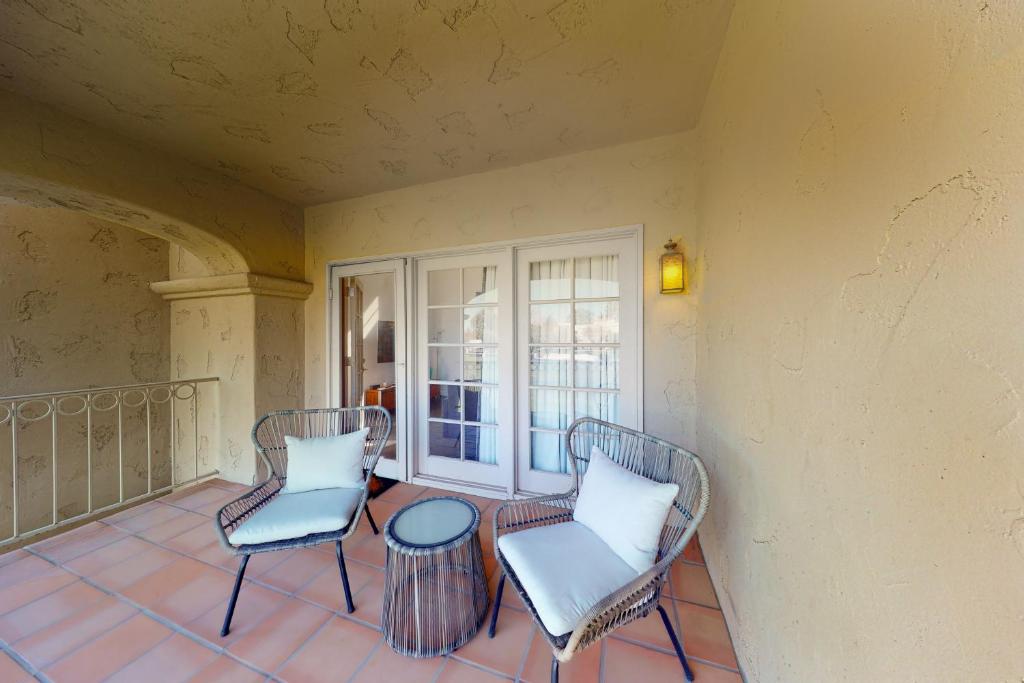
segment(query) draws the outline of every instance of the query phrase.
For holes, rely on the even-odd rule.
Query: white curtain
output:
[[[531,447],[532,467],[543,471],[568,472],[563,432],[573,417],[590,416],[607,420],[617,419],[617,395],[570,391],[575,378],[575,387],[605,389],[619,387],[619,356],[617,348],[600,346],[575,346],[581,341],[569,328],[572,321],[572,304],[542,304],[531,307],[531,342],[565,343],[565,346],[534,346],[531,350],[530,382],[532,386],[545,388],[531,390],[531,426],[560,432],[533,432]],[[577,325],[600,327],[611,321],[589,319],[604,311],[617,319],[617,305],[598,302],[584,303],[587,299],[617,297],[619,293],[618,255],[609,255],[534,262],[530,263],[530,298],[532,302],[559,300],[582,300],[577,317],[584,314],[588,320],[576,320]],[[603,336],[592,341],[604,341]]]
[[[498,302],[497,278],[497,266],[485,266],[479,269],[467,269],[466,290],[474,292],[467,303],[480,304],[494,304]],[[486,387],[479,388],[479,405],[475,406],[474,414],[466,416],[485,424],[498,424],[498,387]],[[480,427],[478,443],[467,443],[467,447],[475,448],[479,461],[486,464],[497,464],[497,432],[495,428]],[[493,347],[485,347],[477,350],[480,364],[480,381],[484,384],[497,385],[499,381],[497,357],[498,349]],[[496,308],[487,308],[480,316],[479,325],[484,326],[485,320],[487,329],[480,328],[479,339],[487,342],[498,341],[493,338],[495,330],[489,328],[497,324]],[[469,282],[470,274],[479,281]],[[473,409],[467,404],[467,410]],[[467,392],[474,389],[467,387]]]
[[[566,259],[532,262],[530,266],[530,298],[533,301],[557,299],[567,299],[571,298],[570,275],[570,261]]]
[[[575,298],[594,298],[615,297],[619,296],[619,276],[618,271],[619,259],[618,255],[607,255],[577,258],[575,262]]]

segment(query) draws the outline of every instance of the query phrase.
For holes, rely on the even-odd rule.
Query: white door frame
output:
[[[409,386],[407,344],[407,312],[406,259],[401,258],[359,263],[330,265],[328,273],[328,360],[326,364],[328,371],[328,406],[341,407],[341,350],[340,283],[341,278],[392,273],[394,278],[395,296],[395,358],[396,414],[392,427],[396,442],[396,460],[379,459],[375,473],[381,476],[404,481],[408,480],[409,442],[408,392]]]
[[[619,306],[619,385],[615,391],[619,396],[617,422],[627,427],[642,430],[642,336],[640,332],[642,317],[642,272],[641,254],[636,241],[628,238],[600,239],[581,244],[523,247],[517,255],[517,305],[523,307],[517,317],[516,352],[518,371],[516,379],[517,423],[516,493],[527,495],[559,493],[567,491],[571,485],[570,475],[531,469],[531,442],[530,407],[529,312],[529,266],[532,261],[554,259],[574,259],[578,257],[613,255],[619,256],[619,290],[618,301],[626,305]],[[548,391],[565,391],[569,401],[569,410],[575,415],[575,392],[588,390],[576,388],[575,361],[569,363],[569,385],[563,388],[553,388]],[[587,347],[573,339],[566,343],[551,343],[554,348]],[[574,300],[584,304],[589,300],[571,298],[559,302]],[[550,433],[555,430],[540,429]]]
[[[408,352],[404,376],[407,395],[404,399],[405,410],[397,409],[406,435],[413,435],[415,422],[411,388],[415,376],[416,354],[408,350],[416,349],[415,325],[408,324],[408,313],[415,310],[415,260],[433,256],[459,256],[508,248],[513,250],[533,247],[587,242],[618,237],[633,239],[636,245],[636,300],[637,322],[636,335],[637,357],[636,367],[637,429],[643,430],[644,360],[643,239],[644,227],[642,223],[609,228],[499,241],[454,247],[382,254],[371,257],[329,260],[324,266],[329,289],[325,307],[326,330],[325,351],[329,360],[325,365],[327,404],[337,406],[340,380],[337,363],[335,326],[339,323],[335,311],[336,302],[330,298],[334,286],[333,269],[364,264],[372,269],[367,272],[379,272],[380,264],[397,260],[405,264],[403,268],[405,320],[396,320],[396,338],[403,338]],[[448,481],[443,482],[444,487],[456,491],[490,497],[531,495],[519,488],[516,481],[516,467],[510,467],[506,487],[507,493],[476,487],[467,483]],[[413,467],[414,457],[404,457],[404,470],[397,478],[403,481],[426,485],[438,485],[438,481],[420,476]],[[415,438],[407,439],[405,451],[398,456],[409,455],[417,447]],[[406,329],[402,337],[398,330],[400,322]],[[511,447],[516,450],[518,441],[514,438]]]
[[[497,495],[510,495],[514,457],[514,429],[515,409],[510,386],[503,383],[514,383],[514,311],[512,306],[514,282],[511,250],[507,248],[487,252],[418,258],[413,261],[416,300],[414,306],[416,332],[414,382],[415,455],[411,460],[414,481],[442,483],[446,486],[459,485],[488,490]],[[429,421],[430,381],[427,375],[429,367],[427,337],[427,307],[428,273],[435,270],[460,269],[471,266],[497,266],[496,281],[498,291],[497,314],[498,335],[497,344],[499,387],[497,422],[497,463],[493,465],[429,455]],[[460,353],[459,366],[463,367],[463,358]]]

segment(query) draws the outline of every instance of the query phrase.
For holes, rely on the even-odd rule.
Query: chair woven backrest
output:
[[[369,429],[364,451],[363,469],[372,472],[382,451],[391,427],[391,417],[386,410],[378,406],[349,408],[288,410],[269,413],[256,422],[252,432],[253,443],[271,475],[282,481],[287,477],[287,453],[284,436],[307,438],[335,436],[353,432],[365,427]]]
[[[571,425],[567,434],[569,461],[573,476],[574,492],[578,491],[589,465],[592,447],[596,446],[613,461],[636,474],[661,483],[677,483],[679,490],[662,532],[659,547],[659,558],[677,556],[695,532],[708,507],[710,494],[707,473],[698,456],[678,446],[652,436],[614,424],[590,418],[580,418]]]

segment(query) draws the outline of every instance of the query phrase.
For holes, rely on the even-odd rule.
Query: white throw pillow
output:
[[[643,573],[653,566],[657,556],[660,536],[670,508],[678,492],[678,485],[673,483],[659,483],[633,473],[609,459],[598,447],[594,446],[591,452],[590,462],[581,485],[574,512],[574,520],[586,526],[600,538],[624,561],[639,573]]]
[[[304,439],[292,436],[285,436],[288,458],[286,483],[281,493],[292,493],[331,488],[353,488],[362,486],[364,482],[362,463],[365,443],[369,429],[364,428],[357,431],[337,436],[308,438]]]

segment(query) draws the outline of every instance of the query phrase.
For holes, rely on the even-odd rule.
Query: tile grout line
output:
[[[529,655],[532,648],[533,641],[537,636],[536,629],[534,628],[530,630],[530,635],[527,640],[525,650],[514,677],[515,681],[521,681],[523,675],[529,659]]]
[[[443,660],[441,664],[431,680],[430,683],[436,683],[440,678],[442,673],[448,664],[451,660],[449,655],[444,655],[440,658]]]
[[[120,537],[87,550],[71,557],[65,558],[62,560],[53,560],[62,564],[75,560],[91,552],[105,548],[123,539],[125,537]],[[121,533],[127,534],[130,533],[120,527],[116,527],[112,525],[104,524],[101,519],[94,522]],[[31,553],[38,555],[45,556],[45,552],[38,550],[32,550]],[[27,551],[31,547],[35,546],[37,544],[31,544],[22,548]],[[75,529],[66,533],[72,533],[79,530]],[[79,529],[84,528],[85,524],[83,527],[79,527]],[[45,541],[39,543],[45,543]]]
[[[674,649],[670,649],[649,643],[633,639],[623,635],[610,634],[608,637],[628,644],[662,654],[669,655],[678,660],[677,656]],[[686,653],[687,660],[697,661],[729,672],[738,673],[737,669],[732,668],[727,665],[694,655]]]
[[[37,680],[46,683],[50,683],[51,679],[14,649],[12,645],[8,643],[4,640],[0,639],[0,651],[5,653],[27,673]]]
[[[144,606],[139,604],[122,594],[108,589],[100,585],[91,579],[68,568],[55,564],[59,568],[78,577],[85,583],[109,596],[114,598],[168,628],[174,633],[178,633],[219,655],[226,656],[256,673],[267,676],[266,672],[252,666],[229,651],[225,647],[214,644],[197,634]],[[67,657],[94,642],[94,639],[72,650],[50,663],[48,667]],[[136,615],[132,614],[116,624],[110,630],[125,623]],[[50,560],[40,555],[35,555],[52,564]]]
[[[312,642],[327,626],[332,621],[329,617],[325,622],[318,627],[306,640],[281,662],[273,672],[268,675],[276,680],[279,680],[277,675],[285,669],[294,658]]]
[[[505,680],[510,680],[515,681],[517,677],[509,675],[476,662],[460,657],[455,654],[456,651],[449,654],[448,657],[449,661],[455,661],[459,663],[470,667],[499,677]]]
[[[736,667],[735,671],[739,674],[742,681],[747,682],[747,675],[742,671],[738,654],[728,621],[725,617],[718,594],[718,589],[711,579],[710,572],[710,568],[707,563],[707,558],[701,545],[701,556],[704,561],[703,565],[716,600],[719,605],[718,609],[722,614],[722,619],[725,626],[730,648],[736,661]],[[699,534],[695,535],[700,545]]]
[[[135,657],[113,672],[103,678],[104,681],[107,681],[125,669],[129,666],[142,658],[166,642],[173,638],[176,633],[177,632],[173,631],[172,632]]]
[[[352,682],[362,669],[363,670],[376,651],[380,648],[383,643],[383,638],[379,638],[374,645],[357,666],[347,680],[347,681]]]

